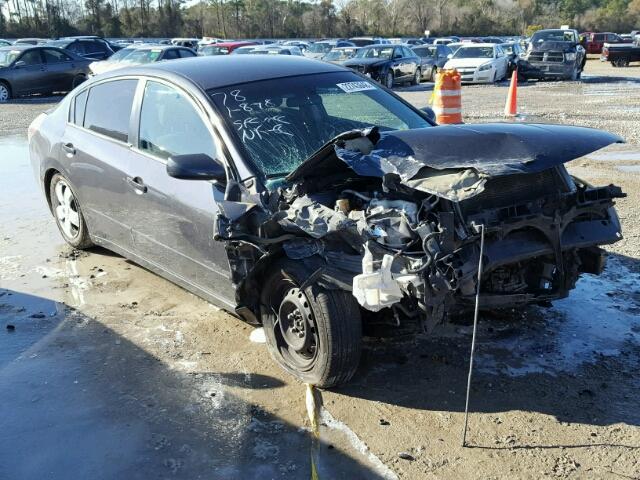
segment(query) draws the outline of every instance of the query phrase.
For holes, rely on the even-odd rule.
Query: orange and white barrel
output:
[[[462,123],[461,94],[461,75],[454,69],[452,70],[440,70],[437,74],[434,88],[430,102],[436,116],[436,122],[439,124],[457,124]]]

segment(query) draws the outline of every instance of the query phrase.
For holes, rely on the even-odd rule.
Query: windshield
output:
[[[393,47],[374,47],[372,48],[364,48],[358,51],[355,56],[357,58],[370,58],[391,59],[393,54]]]
[[[493,58],[493,54],[494,50],[493,47],[487,47],[461,47],[454,53],[452,58],[460,59],[469,58]]]
[[[8,66],[15,61],[15,59],[22,53],[18,50],[0,50],[0,66],[4,67]]]
[[[536,32],[533,36],[531,40],[532,43],[541,43],[545,41],[568,42],[575,42],[574,32],[570,30],[548,30],[546,31],[542,31]]]
[[[128,55],[123,61],[127,63],[131,63],[142,64],[150,63],[156,61],[160,56],[163,50],[157,49],[146,49],[142,50],[136,50]]]
[[[131,48],[127,47],[129,48],[124,48],[115,53],[108,58],[109,61],[119,61],[123,59],[136,50],[136,48]]]
[[[355,129],[377,126],[383,131],[427,127],[431,125],[422,116],[405,104],[380,88],[378,84],[365,80],[350,72],[335,72],[296,77],[280,78],[237,85],[208,92],[240,144],[244,146],[248,158],[265,178],[286,176],[318,149],[338,134]]]
[[[310,45],[307,51],[311,53],[325,53],[329,52],[332,48],[332,45],[328,43],[315,43],[311,45]]]
[[[419,56],[425,58],[427,58],[436,57],[437,47],[433,46],[429,46],[431,47],[422,47],[414,48],[413,51]]]
[[[202,49],[202,53],[205,55],[226,55],[230,52],[229,51],[228,47],[222,47],[213,45],[211,46],[207,46],[203,48]]]
[[[343,50],[338,50],[334,49],[323,57],[323,59],[329,61],[333,61],[346,60],[354,56],[355,52],[355,49]]]

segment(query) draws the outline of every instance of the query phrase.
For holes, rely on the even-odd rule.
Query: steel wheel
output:
[[[66,181],[61,179],[56,184],[54,189],[56,200],[56,205],[54,209],[54,213],[57,221],[66,237],[72,240],[78,237],[80,229],[80,218],[75,198],[71,190]]]
[[[11,95],[10,96],[10,91],[8,86],[0,81],[0,103],[3,103],[9,100]]]
[[[291,288],[286,294],[281,302],[274,331],[280,354],[292,365],[301,370],[307,370],[312,366],[317,356],[319,341],[313,313],[305,294],[299,288]]]

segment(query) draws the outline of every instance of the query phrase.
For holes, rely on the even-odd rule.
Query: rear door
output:
[[[49,48],[43,48],[42,52],[47,70],[52,82],[55,84],[55,91],[66,91],[70,90],[72,85],[74,76],[76,71],[76,66],[72,58],[63,51]]]
[[[70,117],[59,147],[61,154],[61,162],[66,165],[71,183],[75,188],[92,235],[130,251],[133,245],[131,231],[132,205],[126,201],[131,188],[127,176],[131,155],[129,134],[131,122],[131,112],[138,79],[133,78],[107,80],[77,93],[72,101]]]
[[[19,94],[38,93],[50,90],[53,90],[52,85],[52,81],[48,74],[46,66],[43,62],[40,49],[34,49],[25,51],[16,61],[13,68],[13,83],[14,93]]]
[[[210,123],[200,105],[184,91],[168,83],[148,80],[145,85],[141,85],[139,93],[139,131],[133,150],[131,167],[129,175],[138,185],[131,189],[128,197],[134,211],[132,217],[136,251],[144,258],[226,304],[235,304],[234,299],[235,292],[231,283],[229,267],[224,243],[213,240],[214,226],[218,210],[216,202],[224,199],[224,191],[208,181],[181,180],[170,177],[166,171],[166,162],[170,155],[204,153],[215,159],[221,156],[215,141]]]

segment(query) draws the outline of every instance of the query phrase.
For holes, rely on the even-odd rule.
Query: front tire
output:
[[[353,296],[347,291],[326,289],[316,284],[300,288],[311,273],[300,262],[284,261],[276,266],[273,273],[263,282],[266,286],[261,295],[261,314],[267,345],[271,355],[280,366],[303,382],[324,388],[332,387],[346,382],[351,379],[357,368],[361,354],[362,328],[359,308]]]
[[[413,84],[411,85],[419,85],[421,80],[421,78],[422,72],[421,74],[421,69],[418,67],[415,72],[414,77],[411,83]]]
[[[77,249],[85,249],[93,246],[79,203],[67,179],[57,172],[52,178],[49,187],[49,192],[51,204],[51,209],[58,227],[63,238],[68,244]]]
[[[394,77],[392,72],[390,71],[386,73],[385,80],[385,85],[388,89],[392,89],[394,84]]]
[[[437,67],[434,66],[431,70],[430,79],[430,81],[434,82],[436,80],[437,72]]]

